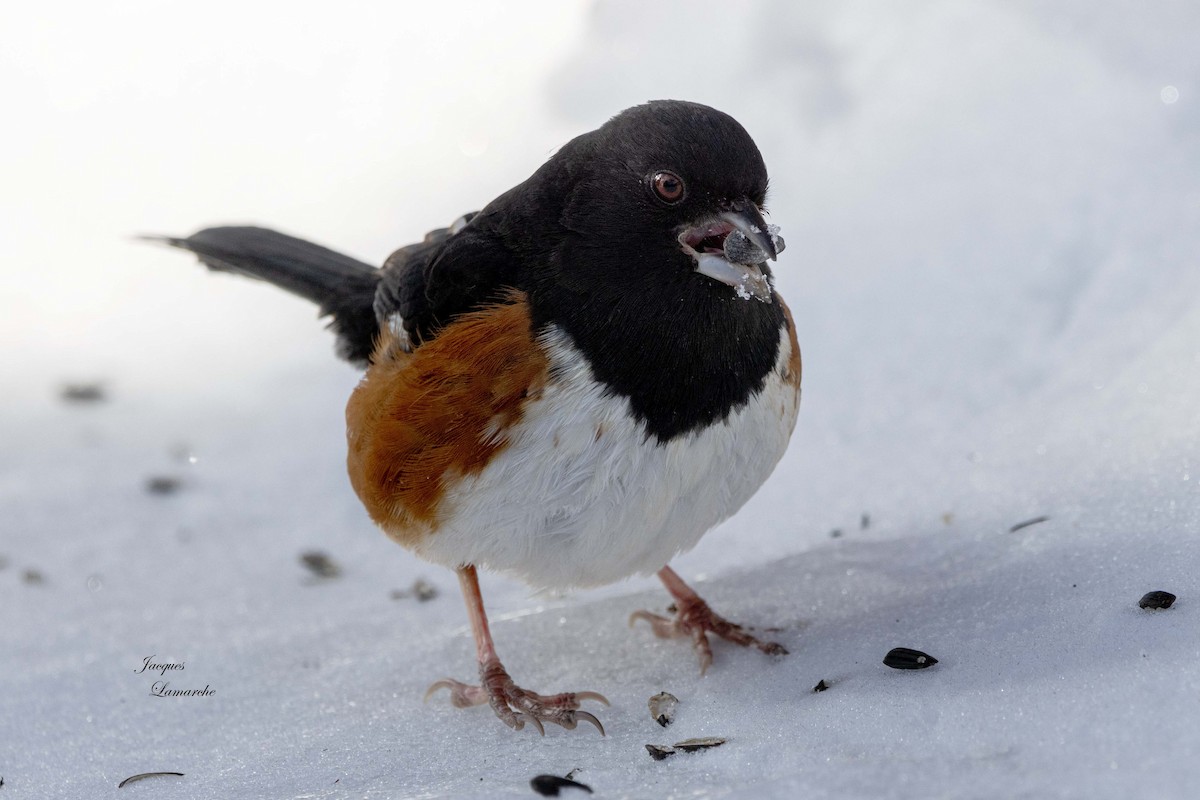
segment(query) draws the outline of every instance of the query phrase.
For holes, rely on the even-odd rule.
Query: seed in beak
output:
[[[724,239],[723,251],[727,260],[733,263],[744,264],[757,264],[765,262],[770,257],[768,253],[754,244],[746,234],[739,230],[733,230]],[[785,246],[784,239],[778,235],[780,228],[775,225],[768,225],[766,231],[777,253],[783,252]]]

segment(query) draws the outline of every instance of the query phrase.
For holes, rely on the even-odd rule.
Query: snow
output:
[[[1191,797],[1200,779],[1200,640],[1196,638],[1200,566],[1200,188],[1200,15],[1192,3],[928,3],[516,5],[501,13],[444,2],[417,15],[350,2],[323,14],[226,3],[170,20],[151,3],[12,12],[0,79],[9,102],[0,209],[6,221],[0,300],[6,399],[0,414],[0,792],[15,798],[105,797],[136,772],[179,771],[125,786],[120,797],[531,797],[530,777],[572,771],[600,797]],[[343,477],[342,406],[356,379],[304,304],[125,238],[242,219],[277,226],[373,261],[521,180],[561,141],[653,96],[693,99],[730,111],[757,139],[771,172],[770,217],[792,244],[773,270],[796,319],[805,356],[805,395],[793,444],[774,477],[741,513],[673,565],[728,617],[779,630],[792,654],[779,660],[717,644],[714,667],[701,679],[689,646],[625,628],[630,611],[664,606],[667,595],[649,579],[548,599],[493,575],[482,578],[499,651],[519,683],[541,690],[593,689],[609,696],[605,739],[590,730],[510,733],[485,711],[420,700],[433,679],[473,677],[473,648],[452,574],[415,560],[373,529]],[[642,747],[702,736],[727,737],[724,747],[653,762]],[[929,670],[894,672],[880,662],[896,646],[919,648],[940,660]],[[65,404],[57,396],[63,383],[103,380],[106,402]],[[675,724],[664,730],[650,718],[646,699],[664,689],[681,699]],[[299,561],[307,550],[329,553],[342,575],[318,580]],[[1179,595],[1171,610],[1142,611],[1136,601],[1156,588]],[[432,601],[390,597],[422,577],[441,591]],[[213,696],[152,698],[154,679]],[[184,670],[136,675],[148,655]],[[180,478],[176,493],[147,492],[154,476]]]

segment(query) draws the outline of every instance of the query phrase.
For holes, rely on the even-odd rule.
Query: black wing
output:
[[[402,327],[411,348],[434,337],[438,329],[458,316],[501,298],[506,288],[516,284],[515,260],[496,234],[482,224],[470,224],[477,214],[469,214],[451,227],[430,232],[422,242],[399,249],[379,269],[316,244],[268,229],[243,226],[210,227],[187,237],[145,237],[193,252],[210,269],[237,273],[268,282],[317,304],[337,336],[339,355],[360,366],[368,364],[382,326]]]
[[[439,329],[458,316],[501,299],[507,289],[517,285],[516,260],[494,232],[480,222],[476,212],[472,212],[447,229],[439,229],[428,234],[423,242],[399,249],[387,259],[381,272],[381,279],[375,296],[374,309],[380,327],[387,325],[404,332],[411,348],[435,337]]]

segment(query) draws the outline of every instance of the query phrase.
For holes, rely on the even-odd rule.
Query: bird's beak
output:
[[[696,272],[733,287],[739,297],[771,302],[772,292],[770,281],[760,266],[768,259],[774,260],[783,247],[783,240],[773,236],[756,204],[747,198],[724,202],[717,215],[700,224],[685,229],[677,236],[683,251],[692,257],[696,263]]]
[[[778,254],[774,243],[768,232],[767,225],[755,203],[747,199],[741,199],[730,202],[728,210],[721,213],[720,217],[746,236],[755,246],[768,255],[771,260],[776,260]]]

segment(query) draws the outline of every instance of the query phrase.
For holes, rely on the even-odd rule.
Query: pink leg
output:
[[[716,614],[700,596],[686,584],[674,570],[667,566],[658,571],[658,575],[675,600],[673,610],[675,615],[673,619],[646,611],[635,611],[630,618],[631,625],[638,620],[647,620],[655,635],[661,638],[690,637],[699,658],[702,676],[712,662],[712,650],[707,636],[710,632],[739,646],[753,646],[768,654],[775,655],[785,655],[789,652],[779,643],[760,640],[750,634],[742,627],[728,621]]]
[[[426,693],[426,700],[441,688],[449,688],[451,704],[460,708],[488,703],[496,715],[511,728],[521,730],[528,721],[544,735],[543,721],[553,723],[573,730],[581,720],[593,723],[603,736],[604,730],[596,716],[579,709],[581,702],[590,699],[609,704],[606,698],[595,692],[566,693],[550,696],[542,696],[519,687],[511,679],[500,662],[492,641],[475,568],[469,565],[457,569],[476,646],[481,685],[475,686],[447,678],[435,682]]]

